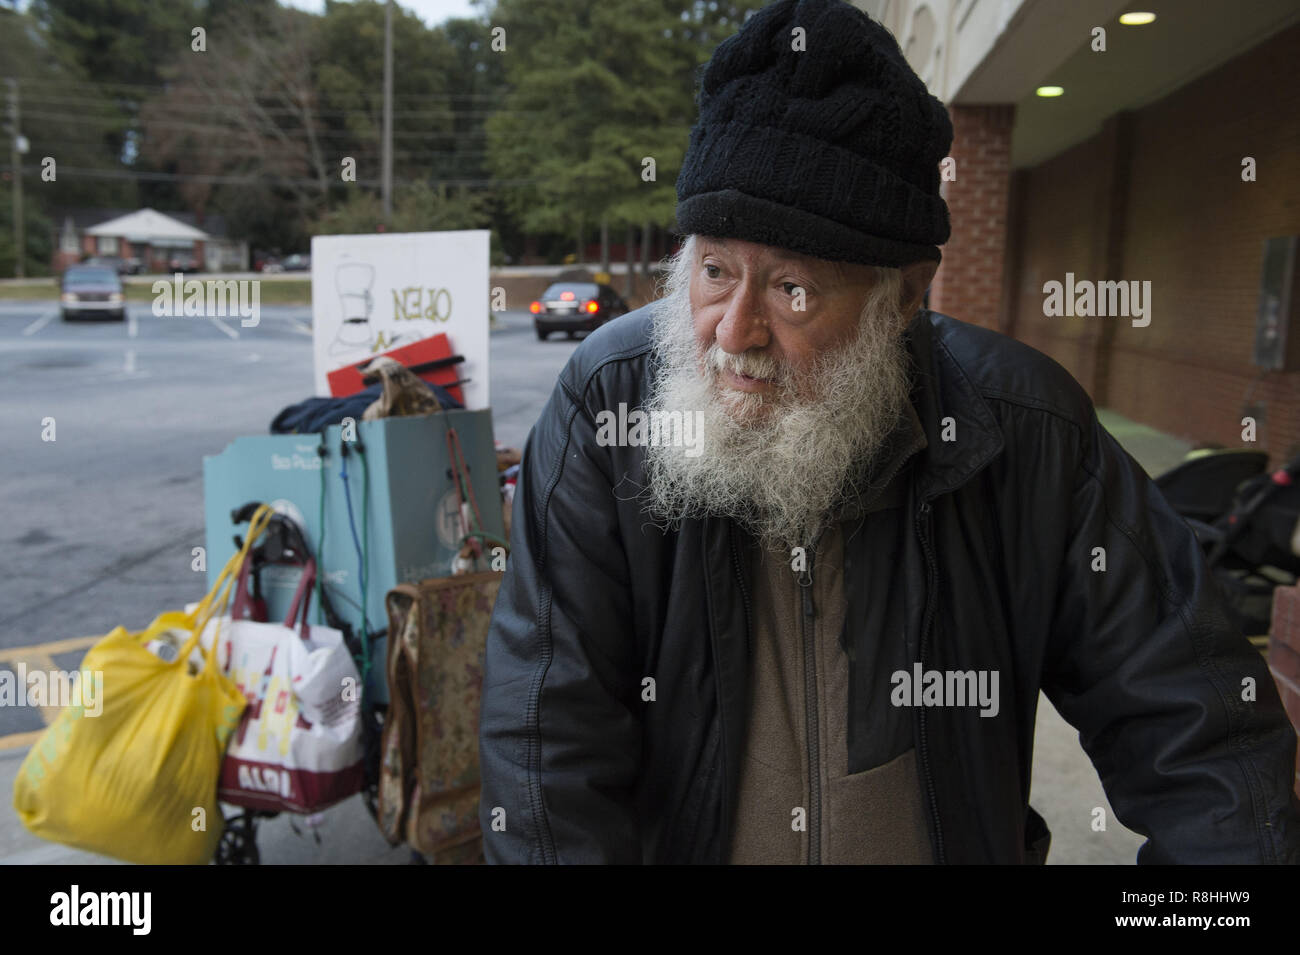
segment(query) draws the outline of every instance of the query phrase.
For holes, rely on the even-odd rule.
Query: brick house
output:
[[[192,258],[201,271],[248,270],[247,243],[226,238],[224,220],[219,216],[208,216],[204,221],[205,229],[198,226],[190,213],[163,213],[148,208],[139,210],[58,210],[53,217],[59,230],[52,266],[56,272],[89,256],[110,256],[139,260],[145,273],[166,273],[177,258]]]

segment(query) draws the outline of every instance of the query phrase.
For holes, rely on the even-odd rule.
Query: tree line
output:
[[[699,67],[763,0],[474,0],[477,15],[430,26],[397,5],[393,12],[393,215],[385,224],[380,198],[385,5],[377,0],[327,1],[322,14],[282,6],[274,0],[33,0],[25,9],[0,5],[0,77],[14,79],[29,151],[23,158],[29,274],[48,267],[57,209],[145,207],[224,216],[228,233],[258,249],[305,250],[311,234],[434,229],[490,228],[496,260],[520,255],[526,238],[554,260],[598,235],[639,238],[672,225],[677,175],[694,116]],[[57,182],[42,182],[39,162],[47,155],[57,159]],[[0,275],[6,251],[12,263],[12,229],[0,225]],[[12,215],[6,175],[0,216]]]

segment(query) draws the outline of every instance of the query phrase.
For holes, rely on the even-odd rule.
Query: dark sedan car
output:
[[[567,332],[569,338],[575,338],[578,331],[591,331],[610,320],[629,311],[628,306],[610,286],[596,283],[563,282],[553,284],[530,306],[538,339],[545,341],[550,333],[556,331]]]
[[[199,271],[199,263],[196,257],[190,253],[178,253],[170,258],[168,264],[168,271],[174,273],[189,273]]]
[[[115,269],[103,266],[74,265],[70,267],[63,273],[60,291],[62,317],[64,321],[81,317],[108,317],[124,321],[126,316],[124,289]]]

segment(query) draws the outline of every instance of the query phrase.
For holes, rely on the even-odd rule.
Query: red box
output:
[[[380,354],[392,358],[409,367],[451,357],[453,353],[447,334],[440,333],[430,337]],[[362,361],[347,365],[326,373],[331,395],[336,397],[354,394],[367,387],[358,369],[380,355],[375,355]],[[460,387],[454,383],[459,380],[459,365],[450,365],[438,369],[418,373],[420,378],[426,382],[444,387],[458,402],[465,403]]]

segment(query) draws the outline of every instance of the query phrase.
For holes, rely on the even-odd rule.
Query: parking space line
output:
[[[33,322],[23,330],[22,335],[27,336],[35,334],[45,327],[55,316],[57,312],[51,311]]]
[[[312,327],[294,319],[290,319],[290,326],[296,331],[309,337],[313,335]]]
[[[128,337],[133,339],[137,337],[138,331],[138,322],[136,316],[128,311]]]
[[[220,330],[234,340],[238,340],[239,334],[236,330],[228,326],[217,316],[209,316],[209,320]]]

